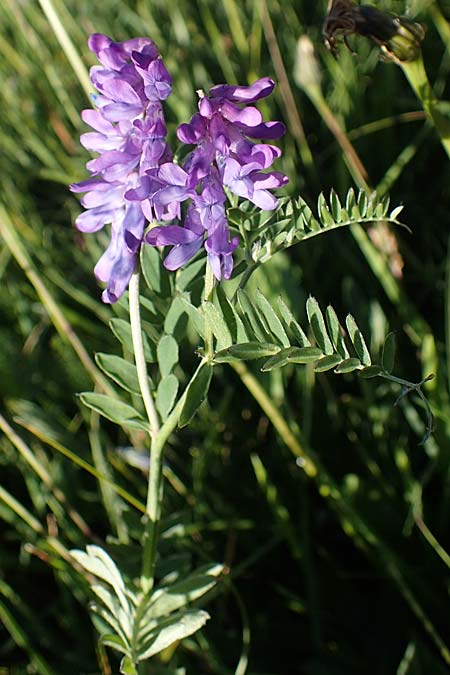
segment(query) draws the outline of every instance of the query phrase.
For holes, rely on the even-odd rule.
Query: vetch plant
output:
[[[286,130],[280,121],[264,121],[255,103],[273,93],[274,81],[265,76],[248,86],[218,85],[199,95],[198,112],[176,130],[183,159],[182,164],[168,145],[163,105],[172,90],[172,80],[153,41],[143,37],[119,43],[97,33],[88,40],[101,65],[92,67],[91,80],[98,93],[93,96],[94,109],[82,112],[83,120],[95,130],[81,136],[83,146],[99,154],[87,164],[91,177],[70,187],[75,193],[85,193],[81,203],[86,210],[75,221],[81,232],[93,233],[107,226],[110,230],[110,243],[95,267],[96,277],[107,285],[102,296],[104,303],[128,304],[129,320],[112,319],[111,329],[135,361],[104,354],[97,357],[98,366],[123,390],[114,397],[94,392],[80,394],[85,405],[129,431],[143,431],[149,440],[150,464],[142,540],[141,573],[128,576],[101,546],[88,546],[86,552],[72,551],[73,559],[87,573],[95,600],[93,607],[102,642],[122,653],[121,672],[130,675],[143,672],[143,662],[200,629],[208,619],[208,613],[197,605],[201,597],[214,588],[223,570],[221,564],[207,565],[187,574],[177,571],[159,577],[156,570],[163,500],[163,451],[172,433],[188,424],[207,396],[215,365],[229,362],[261,405],[309,477],[317,477],[320,460],[296,442],[277,411],[243,362],[261,358],[263,372],[295,364],[311,364],[315,372],[358,373],[366,377],[380,376],[402,385],[404,393],[415,390],[423,400],[428,414],[427,434],[431,433],[432,416],[420,386],[393,376],[392,344],[389,338],[380,366],[374,365],[364,338],[353,316],[347,314],[344,331],[332,306],[323,311],[312,296],[306,301],[306,325],[302,327],[281,298],[275,308],[260,291],[252,298],[245,287],[252,273],[277,253],[301,241],[349,225],[379,222],[399,223],[400,206],[389,211],[389,199],[350,189],[343,205],[333,190],[328,201],[319,195],[316,216],[302,198],[275,197],[271,190],[285,187],[288,177],[272,168],[282,151],[270,142],[281,137]],[[179,353],[175,327],[182,316],[188,317],[197,334],[199,363],[180,395],[177,373]],[[193,290],[204,268],[201,298]],[[140,291],[141,271],[149,289]],[[364,523],[355,515],[354,525],[364,531]],[[232,280],[232,294],[222,282]],[[147,363],[152,364],[152,378],[147,371]]]

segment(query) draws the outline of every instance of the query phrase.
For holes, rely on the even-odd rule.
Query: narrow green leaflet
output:
[[[218,576],[223,570],[223,565],[209,565],[203,570],[198,570],[184,579],[165,588],[161,588],[156,590],[151,597],[150,603],[148,603],[148,598],[143,599],[148,605],[142,613],[141,624],[145,625],[148,621],[153,620],[161,616],[167,616],[173,612],[183,608],[189,603],[199,598],[216,585]]]
[[[396,338],[395,333],[391,332],[387,336],[384,343],[382,353],[382,367],[387,373],[391,373],[394,367],[396,347]]]
[[[185,330],[188,316],[187,315],[186,308],[180,296],[176,295],[174,298],[166,315],[164,322],[164,334],[172,335],[177,339],[181,339],[185,334]]]
[[[390,219],[393,220],[397,220],[399,215],[403,211],[404,207],[405,206],[401,205],[393,209],[389,216]]]
[[[357,325],[355,320],[350,313],[346,318],[346,324],[349,335],[358,357],[364,366],[371,366],[371,358],[362,334]]]
[[[326,200],[323,194],[324,193],[320,193],[318,200],[318,212],[322,222],[328,227],[333,226],[335,222],[326,202]]]
[[[336,223],[340,222],[343,218],[342,217],[342,207],[338,196],[335,190],[333,188],[330,193],[330,207],[333,218]]]
[[[261,369],[264,373],[275,368],[279,368],[284,366],[291,362],[290,359],[290,355],[295,355],[298,350],[298,347],[288,347],[290,348],[283,349],[273,356],[266,361],[264,363]]]
[[[314,372],[322,372],[333,369],[343,360],[339,354],[333,354],[325,356],[318,360],[314,367]]]
[[[204,302],[202,306],[207,324],[216,339],[216,349],[219,351],[228,347],[233,343],[232,336],[224,319],[224,318],[220,312],[212,302]]]
[[[136,367],[121,357],[104,353],[96,353],[95,360],[100,369],[122,388],[131,393],[140,395],[140,389],[137,374]],[[150,384],[153,388],[153,383]]]
[[[173,369],[178,362],[179,354],[178,343],[172,335],[163,335],[160,339],[157,346],[157,359],[162,379],[165,378]]]
[[[132,619],[129,613],[127,613],[119,609],[119,614],[112,614],[104,607],[96,603],[91,603],[90,608],[92,613],[101,619],[103,623],[97,628],[100,628],[100,633],[104,628],[105,624],[120,638],[124,644],[129,644],[132,634]]]
[[[130,405],[118,400],[112,399],[106,395],[89,392],[85,392],[78,395],[83,404],[94,410],[101,415],[115,423],[125,427],[135,428],[140,430],[149,431],[149,426],[145,419]]]
[[[121,675],[137,675],[137,671],[135,666],[132,660],[129,656],[125,656],[122,660],[120,666],[120,671]],[[110,645],[113,646],[115,645]]]
[[[382,373],[382,369],[381,367],[376,365],[372,365],[361,370],[359,374],[362,377],[366,379],[370,379],[371,378],[376,377]]]
[[[133,347],[131,331],[131,327],[128,321],[118,318],[112,318],[109,323],[111,329],[114,335],[129,352],[133,354]],[[154,351],[151,347],[145,334],[143,334],[144,354],[147,362],[152,362],[156,361]]]
[[[161,379],[158,385],[156,395],[156,407],[161,416],[162,420],[165,421],[170,413],[175,402],[179,384],[177,377],[173,374],[169,374]]]
[[[105,550],[96,545],[87,545],[86,552],[79,550],[72,550],[71,555],[82,567],[94,575],[111,585],[113,588],[118,589],[122,592],[125,592],[125,585],[121,574],[115,563]]]
[[[358,358],[351,357],[344,360],[339,364],[337,366],[334,371],[337,374],[342,374],[349,373],[362,368],[361,363]]]
[[[280,320],[269,302],[261,292],[262,291],[256,290],[256,298],[257,304],[266,321],[268,327],[273,336],[285,347],[289,347],[290,343],[288,337]]]
[[[291,332],[294,338],[298,343],[300,347],[305,347],[310,346],[310,342],[301,327],[296,320],[293,315],[289,308],[280,296],[278,299],[278,306],[280,313],[281,317],[285,324],[287,329]]]
[[[201,276],[199,275],[203,272],[205,265],[205,258],[201,258],[191,263],[187,266],[182,268],[176,275],[176,286],[178,290],[182,291],[186,291],[192,283],[195,280]]]
[[[187,390],[184,404],[181,411],[178,424],[180,428],[186,426],[195,414],[207,395],[211,380],[213,366],[209,363],[204,363],[199,369],[192,380],[189,384]]]
[[[328,331],[335,349],[340,354],[343,359],[349,358],[349,354],[342,334],[338,318],[334,309],[330,304],[326,310],[326,323],[328,327]]]
[[[318,345],[326,355],[330,355],[334,353],[334,348],[327,332],[322,312],[316,299],[311,296],[307,299],[306,308],[309,322],[315,338]]]
[[[222,315],[232,339],[231,344],[235,343],[244,342],[248,340],[242,321],[227,296],[222,285],[216,285],[214,292],[214,298],[216,307],[218,303],[218,308]]]
[[[280,351],[280,346],[271,343],[257,342],[249,342],[235,345],[234,345],[216,354],[213,360],[218,363],[230,362],[234,360],[249,360],[262,358],[273,355]]]
[[[132,633],[132,625],[129,608],[124,611],[118,598],[113,596],[113,591],[108,591],[106,587],[98,584],[92,584],[91,589],[101,603],[102,607],[93,603],[91,606],[91,610],[100,616],[110,625],[125,644],[128,644],[130,638]]]
[[[141,246],[141,267],[143,275],[149,289],[155,292],[159,297],[166,298],[170,296],[171,292],[170,278],[167,271],[163,266],[159,251],[154,246]]]
[[[140,661],[147,659],[165,649],[175,642],[183,639],[198,631],[206,622],[210,618],[208,613],[203,610],[189,610],[185,612],[181,612],[165,621],[162,626],[159,624],[156,630],[150,632],[143,645],[140,645],[139,656]]]
[[[181,301],[185,309],[187,314],[191,320],[193,324],[196,331],[201,338],[204,338],[204,317],[201,311],[197,308],[190,302],[186,296],[180,296]]]
[[[307,347],[297,348],[290,353],[289,358],[289,362],[292,363],[305,364],[310,363],[316,361],[323,356],[322,350],[316,347],[309,346]]]
[[[366,192],[362,189],[360,189],[357,200],[358,208],[360,213],[363,218],[367,216],[368,201]]]
[[[129,649],[124,643],[122,639],[118,636],[114,634],[107,633],[100,636],[100,642],[106,646],[111,647],[124,654],[127,655],[129,651]]]
[[[265,326],[263,318],[257,310],[254,303],[244,291],[240,290],[238,293],[238,301],[244,317],[248,322],[257,340],[261,342],[265,341],[269,341],[271,337],[266,326]]]

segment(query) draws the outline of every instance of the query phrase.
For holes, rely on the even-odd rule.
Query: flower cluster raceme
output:
[[[96,109],[84,111],[81,116],[95,131],[81,136],[83,146],[100,154],[86,165],[92,177],[70,187],[74,192],[86,192],[81,204],[87,209],[77,218],[76,227],[85,232],[93,232],[111,223],[111,242],[95,268],[96,277],[108,285],[102,296],[105,302],[115,302],[126,289],[136,263],[136,257],[143,241],[154,246],[173,246],[163,263],[168,270],[175,270],[187,262],[204,246],[212,270],[217,280],[230,278],[233,267],[233,253],[238,245],[238,237],[231,238],[226,215],[227,191],[249,200],[262,209],[271,210],[278,205],[270,190],[287,184],[287,177],[279,172],[267,171],[281,152],[277,147],[260,141],[276,139],[285,132],[281,122],[264,122],[258,109],[251,104],[269,95],[275,86],[271,79],[263,78],[248,86],[217,85],[206,96],[200,92],[199,110],[188,123],[179,125],[177,136],[182,143],[194,146],[182,166],[174,162],[166,140],[166,131],[161,102],[171,93],[171,79],[153,42],[142,37],[117,44],[105,35],[94,34],[88,43],[102,65],[91,68],[91,80],[99,93],[94,98]],[[144,237],[145,222],[157,223]]]
[[[97,279],[108,284],[102,296],[104,302],[115,302],[125,291],[136,264],[136,257],[143,239],[146,218],[139,203],[125,199],[125,193],[139,184],[140,176],[173,158],[166,140],[166,129],[161,101],[165,100],[171,92],[171,79],[153,42],[146,38],[138,38],[119,43],[114,42],[106,35],[94,34],[89,39],[89,46],[102,65],[92,67],[90,74],[91,81],[99,93],[93,97],[96,110],[83,110],[82,119],[96,131],[83,134],[80,140],[85,148],[100,154],[86,166],[93,176],[86,180],[70,186],[73,192],[86,192],[81,204],[87,209],[76,220],[76,227],[84,232],[94,232],[111,223],[111,239],[108,247],[94,269]]]
[[[232,255],[238,244],[238,237],[230,238],[225,209],[226,189],[238,196],[246,198],[264,210],[275,209],[278,201],[268,190],[287,184],[287,177],[281,173],[266,171],[282,153],[276,146],[252,141],[269,140],[280,137],[286,130],[281,122],[264,122],[258,109],[250,104],[270,94],[275,86],[270,78],[263,78],[248,86],[217,85],[211,89],[208,96],[200,94],[199,110],[188,123],[179,125],[177,136],[182,143],[195,146],[182,167],[172,162],[165,163],[157,169],[146,171],[147,175],[137,188],[126,193],[127,198],[141,201],[144,211],[157,215],[159,210],[189,199],[183,226],[176,224],[158,226],[151,229],[144,239],[151,245],[173,245],[164,263],[167,269],[174,270],[186,263],[204,244],[212,270],[217,280],[230,278],[233,266]]]

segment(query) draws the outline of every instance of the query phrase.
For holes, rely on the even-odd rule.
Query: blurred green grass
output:
[[[313,41],[321,66],[324,97],[343,129],[347,130],[374,186],[397,170],[389,189],[396,203],[405,202],[405,217],[414,233],[394,232],[405,264],[400,284],[409,312],[382,290],[387,280],[368,270],[366,258],[349,232],[336,232],[280,255],[251,280],[270,298],[282,294],[298,316],[309,293],[345,312],[350,308],[377,352],[387,330],[396,330],[399,344],[396,371],[411,380],[435,372],[427,391],[437,422],[435,434],[422,448],[423,418],[418,402],[407,400],[392,408],[398,392],[390,384],[315,374],[306,367],[256,375],[291,426],[318,455],[326,473],[311,484],[233,371],[219,367],[209,401],[193,424],[173,439],[168,452],[166,514],[180,514],[177,535],[164,542],[164,552],[198,560],[225,560],[233,579],[211,603],[212,619],[202,634],[176,651],[170,665],[201,673],[245,672],[261,675],[393,673],[448,673],[448,563],[440,547],[450,549],[449,524],[448,278],[449,170],[436,135],[422,120],[398,121],[397,116],[420,109],[397,67],[380,63],[375,49],[363,40],[354,41],[357,57],[343,50],[337,63],[322,45],[320,33],[327,2],[235,0],[181,2],[105,0],[96,6],[89,2],[54,2],[54,7],[87,68],[94,63],[85,43],[90,32],[105,32],[117,40],[146,34],[156,41],[174,80],[174,94],[168,101],[169,135],[174,142],[176,125],[196,111],[196,90],[223,81],[246,83],[265,74],[281,80],[270,25],[288,77],[263,108],[267,119],[283,119],[290,130],[281,143],[285,154],[278,168],[290,175],[289,193],[314,203],[320,190],[345,192],[353,182],[341,152],[324,120],[293,80],[296,39],[305,32]],[[2,100],[0,123],[0,269],[3,292],[0,296],[1,487],[0,498],[0,665],[13,673],[66,674],[118,671],[113,657],[98,651],[86,608],[87,593],[67,561],[67,549],[110,536],[137,542],[140,512],[99,489],[106,486],[57,450],[65,447],[99,470],[137,499],[145,500],[145,476],[123,462],[116,448],[141,442],[107,425],[100,428],[81,408],[74,394],[92,387],[92,373],[82,366],[72,338],[75,333],[89,358],[97,351],[118,351],[107,325],[110,316],[123,316],[123,307],[102,307],[91,269],[102,246],[102,236],[82,238],[72,225],[79,208],[66,184],[84,178],[86,155],[77,140],[83,128],[78,112],[89,102],[38,1],[4,0],[0,7],[0,96]],[[419,18],[428,27],[424,53],[431,80],[440,83],[444,99],[450,62],[433,21],[432,3],[421,3]],[[193,364],[195,344],[188,336],[181,344],[183,365]],[[368,530],[356,529],[345,511],[356,514]],[[403,13],[405,3],[391,1],[382,6]],[[339,490],[339,500],[326,483],[330,476]],[[12,230],[20,244],[12,247],[6,234]],[[250,639],[241,631],[249,623]]]

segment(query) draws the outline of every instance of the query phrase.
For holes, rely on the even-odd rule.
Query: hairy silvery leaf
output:
[[[148,422],[130,405],[116,399],[113,399],[106,395],[89,392],[79,394],[82,403],[113,422],[122,426],[148,431],[149,427]]]
[[[160,339],[157,346],[157,358],[161,376],[163,378],[167,376],[178,362],[179,355],[178,344],[172,335],[163,335]]]
[[[150,631],[139,645],[139,661],[144,660],[162,651],[175,642],[183,639],[198,631],[206,622],[210,618],[207,612],[203,610],[189,610],[191,611],[181,612],[159,624],[155,629]]]
[[[119,341],[130,353],[134,353],[131,331],[131,327],[128,321],[118,318],[112,318],[109,323],[112,332]],[[153,348],[151,347],[145,334],[141,335],[143,339],[144,353],[147,362],[153,363],[155,360],[155,356]]]
[[[140,395],[141,394],[135,365],[130,363],[121,357],[114,355],[103,353],[96,353],[95,358],[96,362],[103,372],[107,375],[122,388],[131,393]]]
[[[202,307],[206,321],[210,330],[216,338],[216,349],[219,351],[228,347],[233,343],[232,335],[222,315],[215,305],[211,302],[203,302]]]
[[[156,395],[156,405],[157,409],[160,414],[163,421],[168,417],[173,407],[178,390],[179,383],[177,377],[171,373],[161,379],[158,385]]]
[[[212,365],[209,363],[204,363],[199,369],[190,383],[187,390],[184,404],[179,417],[178,425],[181,428],[187,425],[207,396],[212,376]]]
[[[201,597],[217,584],[217,578],[223,570],[223,566],[217,564],[200,569],[185,578],[170,585],[156,590],[151,597],[149,602],[146,597],[142,602],[143,606],[147,605],[144,611],[141,606],[138,611],[142,614],[141,624],[145,626],[147,622],[169,614],[183,608],[189,603]]]

